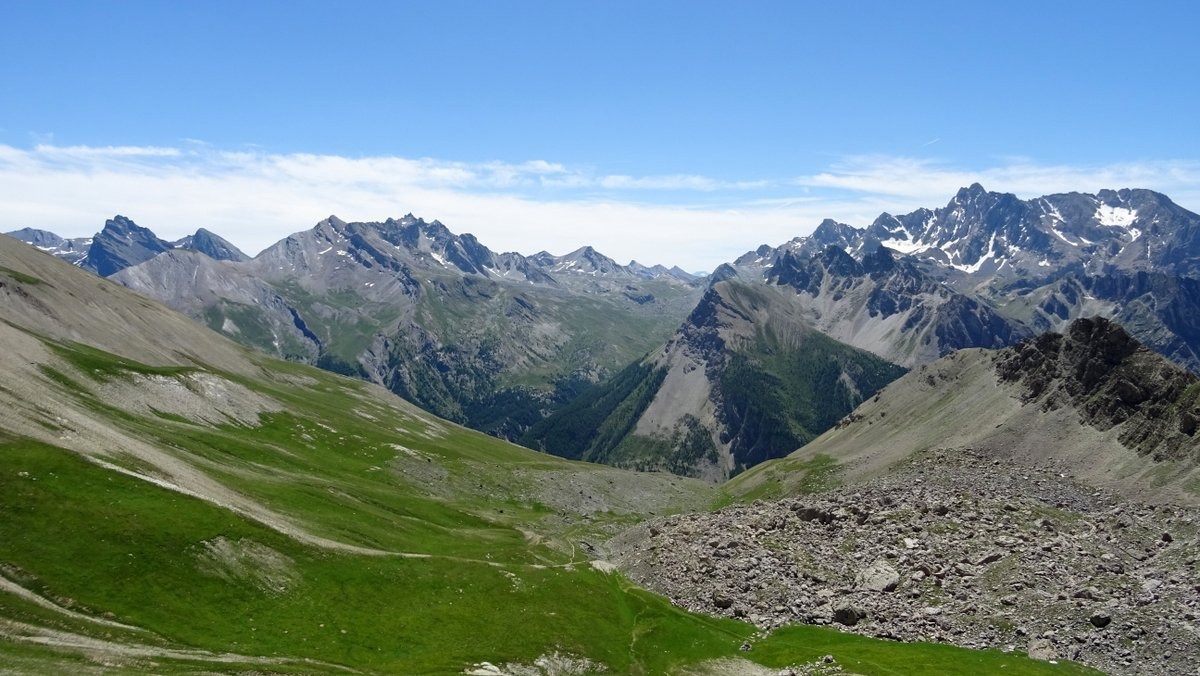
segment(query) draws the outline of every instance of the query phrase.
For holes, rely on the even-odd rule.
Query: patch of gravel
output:
[[[1200,673],[1200,509],[1131,503],[1067,480],[1048,468],[1014,468],[972,451],[938,451],[922,454],[889,476],[815,496],[730,507],[715,513],[688,514],[655,520],[630,529],[609,543],[613,561],[634,580],[663,594],[688,610],[744,618],[767,630],[796,622],[839,626],[848,631],[900,641],[934,641],[968,647],[1022,651],[1041,659],[1071,659],[1113,673]]]
[[[181,417],[193,422],[216,426],[233,423],[249,426],[258,426],[260,414],[284,410],[282,405],[239,384],[211,374],[198,372],[174,376],[152,375],[131,375],[110,380],[96,387],[96,394],[101,400],[127,411],[140,415],[152,415],[157,412]]]
[[[222,536],[202,542],[202,551],[197,555],[200,572],[232,582],[247,582],[258,588],[271,593],[280,594],[285,593],[300,581],[300,574],[291,558],[265,545],[248,539],[230,540]]]
[[[607,666],[582,657],[578,657],[556,651],[539,657],[531,664],[508,663],[500,666],[487,662],[478,663],[463,672],[474,676],[579,676],[587,674],[608,673]]]
[[[852,673],[844,670],[830,654],[810,662],[793,665],[780,669],[772,669],[742,658],[721,658],[707,661],[695,666],[686,668],[681,673],[685,676],[834,676]]]

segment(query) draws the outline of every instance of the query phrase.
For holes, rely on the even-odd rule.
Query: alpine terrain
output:
[[[429,222],[410,216],[373,223],[347,223],[333,216],[266,249],[252,260],[223,239],[203,229],[179,242],[168,242],[121,216],[110,219],[93,239],[60,245],[57,235],[27,229],[10,234],[161,301],[241,343],[279,357],[370,380],[443,417],[506,438],[514,438],[586,387],[643,355],[671,333],[703,291],[699,278],[677,268],[620,265],[588,246],[562,256],[494,253],[470,235],[455,235],[437,221]]]
[[[899,667],[927,673],[967,673],[1004,668],[1027,673],[1087,673],[1078,664],[1034,662],[1022,654],[885,642],[802,625],[770,633],[745,621],[689,613],[631,583],[602,559],[605,539],[646,517],[706,508],[715,496],[708,484],[667,474],[642,474],[543,455],[436,418],[377,386],[252,351],[158,303],[10,238],[0,237],[0,523],[0,660],[6,672],[509,673],[745,673],[782,669],[882,673]]]
[[[611,543],[612,554],[628,575],[689,609],[745,618],[764,628],[801,623],[841,626],[847,630],[895,640],[947,642],[966,647],[1001,646],[1042,659],[1072,658],[1112,673],[1194,673],[1200,666],[1200,433],[1200,379],[1144,347],[1113,322],[1098,318],[1074,320],[1062,334],[1048,333],[1001,350],[966,349],[909,372],[864,403],[836,427],[786,458],[765,462],[725,484],[726,499],[743,503],[716,512],[659,518],[622,534]]]
[[[0,675],[759,676],[1200,676],[1200,212],[1200,137],[1186,112],[1198,108],[1200,2],[1115,10],[1076,3],[864,3],[310,2],[0,2],[0,563]]]
[[[1079,317],[1100,316],[1116,320],[1141,342],[1189,370],[1200,371],[1200,276],[1200,216],[1182,209],[1160,194],[1144,190],[1101,191],[1098,195],[1061,194],[1025,201],[973,185],[959,191],[946,207],[896,216],[884,213],[865,229],[825,220],[810,234],[777,247],[763,246],[712,272],[707,293],[674,337],[650,355],[528,430],[521,443],[560,455],[719,480],[788,453],[823,432],[907,368],[923,366],[962,348],[1003,348],[1049,330],[1062,330]]]

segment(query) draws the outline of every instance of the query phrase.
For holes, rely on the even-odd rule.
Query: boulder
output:
[[[1053,644],[1049,639],[1041,638],[1030,641],[1027,653],[1031,659],[1046,661],[1057,660],[1058,656]]]
[[[834,606],[833,611],[833,619],[840,624],[847,626],[853,626],[863,619],[867,617],[866,611],[850,602],[844,601]]]
[[[883,592],[889,592],[895,590],[899,585],[900,577],[897,571],[887,562],[883,560],[878,560],[859,572],[855,579],[856,587],[872,591]]]

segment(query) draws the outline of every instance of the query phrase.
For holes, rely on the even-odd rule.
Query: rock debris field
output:
[[[1048,466],[1015,468],[980,451],[942,450],[923,453],[886,477],[812,496],[729,507],[717,512],[666,517],[636,526],[610,542],[611,559],[633,579],[689,610],[744,618],[766,630],[790,623],[833,625],[848,631],[899,641],[937,641],[966,647],[1028,652],[1031,657],[1048,660],[1070,659],[1112,673],[1200,673],[1200,509],[1131,503],[1070,481]]]

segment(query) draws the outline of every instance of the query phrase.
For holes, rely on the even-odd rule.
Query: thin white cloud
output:
[[[673,205],[581,195],[604,189],[607,178],[546,161],[467,163],[393,157],[353,158],[329,155],[223,151],[192,144],[173,153],[150,150],[39,146],[26,150],[0,144],[0,230],[39,226],[66,236],[83,236],[97,231],[105,218],[121,212],[166,238],[177,238],[205,226],[253,253],[331,213],[348,220],[377,220],[410,212],[444,222],[457,232],[472,232],[492,248],[530,253],[546,248],[559,254],[589,243],[619,259],[678,264],[707,269],[743,251],[747,231],[759,226],[771,234],[766,241],[801,228],[807,219],[778,213],[765,224],[754,210]],[[630,190],[714,190],[719,183],[643,177],[631,179]]]
[[[801,178],[772,181],[731,181],[696,175],[643,176],[609,175],[547,161],[463,163],[428,158],[364,157],[220,150],[199,142],[184,142],[180,148],[99,147],[38,145],[28,150],[0,144],[0,230],[39,226],[71,237],[94,233],[106,218],[121,212],[166,238],[178,238],[200,227],[210,228],[252,253],[333,213],[347,220],[378,220],[411,212],[429,219],[440,219],[456,232],[472,232],[493,249],[563,253],[588,243],[620,261],[678,264],[690,269],[710,269],[760,244],[776,244],[809,232],[826,216],[861,226],[883,211],[899,212],[944,204],[959,187],[978,181],[990,188],[1030,196],[1059,191],[1134,186],[1163,190],[1185,206],[1200,203],[1200,162],[1148,162],[1107,167],[1042,166],[1019,157],[980,171],[968,171],[924,158],[854,157]]]
[[[845,159],[821,173],[797,178],[794,184],[812,188],[837,189],[865,195],[887,196],[926,206],[941,204],[960,187],[979,182],[990,190],[1010,192],[1024,198],[1059,192],[1094,192],[1104,188],[1143,187],[1162,191],[1184,205],[1195,204],[1200,196],[1200,160],[1145,161],[1093,166],[1041,165],[1027,158],[1008,158],[1001,165],[974,171],[962,169],[933,159],[885,156],[859,156]]]
[[[143,146],[59,146],[44,144],[40,144],[33,148],[35,152],[48,157],[70,158],[121,157],[178,157],[183,153],[177,148],[165,147]]]
[[[600,187],[611,189],[629,189],[671,191],[693,191],[710,192],[720,190],[735,190],[739,191],[759,189],[769,187],[770,183],[766,181],[721,181],[701,175],[672,175],[637,177],[625,175],[608,175],[600,178],[598,182]]]

